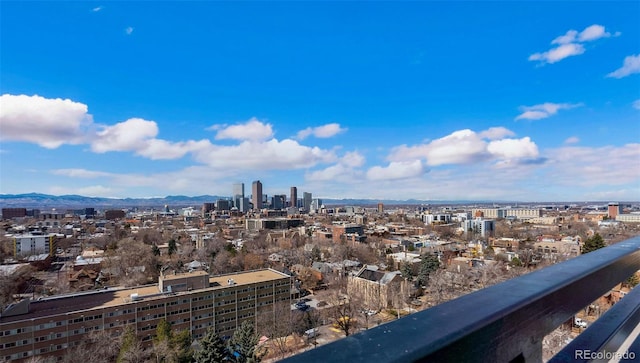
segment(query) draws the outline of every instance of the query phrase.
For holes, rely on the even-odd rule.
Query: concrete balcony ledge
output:
[[[542,339],[563,323],[573,318],[574,314],[605,294],[616,285],[640,269],[640,237],[636,237],[590,253],[469,294],[448,302],[286,359],[286,363],[327,361],[336,362],[542,362]],[[635,290],[612,308],[613,313],[604,315],[601,323],[593,325],[583,333],[595,334],[602,341],[626,344],[632,349],[638,345],[637,340],[629,341],[637,324],[638,309],[631,308],[635,304],[637,308],[640,288]],[[582,343],[576,339],[576,344],[595,344],[581,348],[596,351],[607,345],[588,340]],[[574,361],[573,356],[557,355],[555,362]],[[615,321],[611,320],[613,315],[621,317]]]

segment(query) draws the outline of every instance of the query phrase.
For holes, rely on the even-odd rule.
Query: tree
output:
[[[424,286],[428,284],[430,274],[437,270],[440,266],[440,262],[437,255],[432,254],[428,254],[423,256],[421,261],[417,278],[416,283],[420,285],[420,286]]]
[[[245,320],[238,329],[236,329],[230,341],[230,351],[232,351],[232,356],[234,356],[236,362],[241,363],[259,363],[264,355],[264,350],[258,347],[259,337],[255,331],[254,324],[250,321]]]
[[[401,270],[402,276],[410,282],[413,281],[414,276],[412,264],[409,262],[404,262],[401,267]]]
[[[127,326],[127,327],[122,337],[122,341],[117,359],[117,363],[130,363],[145,362],[144,351],[136,335],[135,329],[131,326]]]
[[[349,336],[357,326],[355,317],[359,312],[360,309],[356,306],[356,299],[352,299],[339,293],[338,291],[335,291],[329,299],[332,307],[328,309],[330,316],[334,321],[334,326],[344,332],[345,336]]]
[[[593,236],[585,240],[584,244],[582,247],[581,253],[584,254],[591,252],[604,247],[606,246],[603,239],[599,233],[595,233]]]
[[[296,339],[292,336],[294,329],[293,314],[302,315],[302,311],[292,310],[288,300],[275,303],[272,308],[267,308],[259,312],[257,318],[258,332],[262,335],[269,337],[270,344],[283,360],[292,350],[292,346],[291,341]]]
[[[170,239],[168,242],[168,252],[169,256],[172,256],[177,250],[177,244],[175,240],[176,239]]]
[[[633,288],[640,283],[640,280],[636,274],[634,272],[628,279],[623,282],[623,285],[630,287],[628,288]]]
[[[227,361],[231,361],[231,356],[227,347],[223,341],[215,331],[214,327],[210,327],[200,342],[201,348],[195,353],[194,358],[197,363],[217,363]]]

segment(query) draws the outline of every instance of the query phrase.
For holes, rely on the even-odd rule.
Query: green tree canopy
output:
[[[428,284],[430,274],[435,271],[440,267],[440,262],[437,255],[433,254],[429,254],[422,256],[422,261],[421,261],[416,283],[423,286]]]
[[[595,233],[592,237],[586,239],[583,246],[582,247],[581,253],[584,254],[597,250],[606,246],[606,245],[602,237],[599,233]]]
[[[413,281],[414,275],[412,265],[410,262],[405,261],[402,265],[401,268],[401,272],[403,277],[407,279],[409,282]]]
[[[223,341],[218,335],[213,327],[210,327],[200,342],[201,349],[196,352],[194,356],[196,363],[218,363],[227,361],[231,361],[231,356],[227,347]]]
[[[230,341],[230,351],[232,351],[232,356],[234,356],[236,362],[241,363],[257,363],[261,361],[264,354],[258,346],[259,338],[255,331],[254,324],[249,321],[244,321],[238,329],[234,333]]]

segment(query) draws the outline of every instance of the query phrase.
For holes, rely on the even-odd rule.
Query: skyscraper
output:
[[[233,186],[233,193],[234,199],[238,197],[244,197],[244,183],[234,183]]]
[[[262,193],[262,183],[258,180],[257,180],[252,183],[252,198],[253,208],[254,210],[258,210],[262,209],[262,202],[263,198]]]
[[[243,204],[244,194],[244,183],[234,183],[233,186],[233,196],[232,198],[234,206],[241,212],[245,212]]]
[[[297,187],[294,186],[290,188],[290,207],[297,207]]]
[[[303,207],[306,212],[309,212],[311,209],[312,197],[312,193],[306,192],[304,192],[303,195]]]

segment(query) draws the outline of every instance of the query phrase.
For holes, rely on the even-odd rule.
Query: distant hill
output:
[[[160,207],[168,204],[171,208],[191,206],[198,206],[206,202],[214,202],[219,199],[228,199],[224,197],[211,195],[189,196],[180,195],[150,198],[113,198],[91,197],[76,195],[62,195],[58,196],[38,193],[28,193],[26,194],[0,194],[0,208],[17,207],[46,209],[55,208],[83,208],[87,207],[104,208]],[[426,201],[413,199],[403,200],[354,199],[323,199],[323,204],[328,206],[339,205],[375,206],[380,202],[387,206],[394,205],[446,204],[466,204],[471,203],[475,204],[484,202],[458,201]]]
[[[63,195],[59,196],[36,193],[30,193],[26,194],[0,194],[0,208],[13,207],[36,208],[44,209],[51,208],[83,208],[87,207],[106,208],[159,207],[166,205],[171,207],[198,206],[206,202],[214,202],[219,199],[225,199],[225,197],[205,195],[192,197],[186,196],[171,196],[152,198],[124,198],[120,199],[116,198],[89,197],[77,195]]]
[[[54,208],[77,209],[91,207],[102,209],[111,208],[141,208],[160,207],[167,205],[171,208],[187,207],[189,206],[198,207],[207,202],[214,202],[219,199],[229,199],[225,197],[212,195],[188,196],[180,195],[149,198],[113,198],[91,197],[76,195],[63,195],[59,196],[37,193],[28,193],[26,194],[0,194],[0,208],[13,207],[36,208],[44,210]],[[337,199],[321,198],[325,206],[349,206],[347,205],[374,207],[381,202],[387,207],[394,206],[435,205],[485,206],[500,205],[560,205],[567,202],[535,203],[526,203],[515,201],[445,200],[419,200],[415,199],[399,200],[357,199]],[[606,207],[606,203],[600,202],[579,202],[583,205],[594,203]]]

